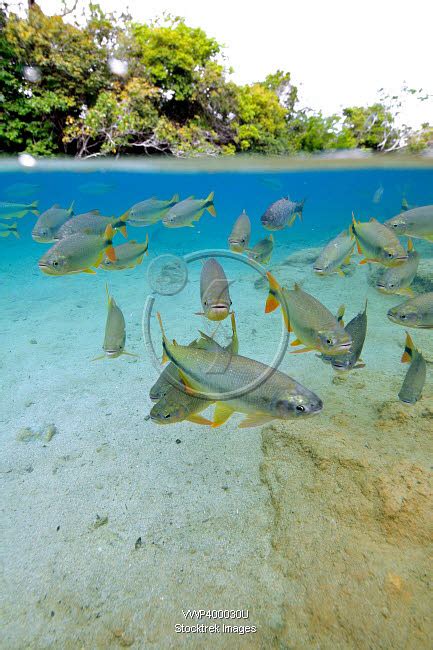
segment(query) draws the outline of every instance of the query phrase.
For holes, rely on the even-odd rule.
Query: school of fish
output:
[[[235,313],[230,293],[230,284],[220,261],[210,255],[203,263],[200,276],[200,311],[195,313],[217,323],[231,317],[232,339],[225,347],[213,337],[198,330],[199,337],[184,345],[168,338],[161,316],[157,314],[161,331],[164,367],[148,395],[154,404],[148,416],[156,424],[172,424],[186,420],[199,425],[220,427],[236,412],[244,415],[240,428],[259,426],[276,419],[285,420],[321,413],[323,400],[311,390],[276,368],[240,354]],[[35,242],[50,245],[38,261],[39,271],[49,276],[130,270],[142,264],[149,250],[149,234],[144,241],[128,240],[128,227],[151,227],[158,223],[167,228],[192,228],[206,212],[215,218],[214,192],[203,198],[188,197],[182,201],[177,193],[165,200],[152,197],[135,204],[118,216],[102,216],[97,208],[75,215],[73,202],[68,208],[55,204],[40,214],[37,202],[25,203],[0,202],[0,238],[19,237],[18,220],[30,213],[37,216],[31,235]],[[411,207],[403,200],[401,213],[383,223],[375,219],[361,221],[353,216],[346,228],[324,246],[313,265],[313,272],[323,278],[336,274],[344,278],[355,254],[362,255],[359,265],[376,264],[382,269],[375,284],[379,292],[407,298],[387,311],[388,321],[406,328],[433,329],[433,292],[415,293],[412,287],[421,260],[412,240],[420,239],[433,243],[433,205]],[[319,359],[341,373],[365,367],[361,356],[367,337],[367,299],[363,310],[344,325],[344,304],[333,314],[319,299],[305,291],[297,283],[285,288],[272,273],[264,270],[270,290],[263,310],[268,313],[280,307],[286,330],[295,337],[290,343],[291,355],[314,351]],[[251,245],[252,222],[245,210],[235,220],[227,239],[228,249],[239,255],[245,255],[259,265],[267,265],[271,260],[275,243],[273,233],[293,226],[297,218],[302,222],[305,202],[282,197],[267,207],[260,220],[261,227],[272,232]],[[138,356],[125,350],[127,321],[107,286],[107,315],[101,355],[93,359],[114,359],[123,355]],[[398,396],[403,403],[413,404],[421,398],[427,375],[427,364],[408,332],[401,362],[410,364]],[[119,230],[126,240],[115,247],[113,240]],[[212,405],[214,410],[211,418],[201,414]]]

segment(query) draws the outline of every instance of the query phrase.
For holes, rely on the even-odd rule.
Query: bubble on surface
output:
[[[31,168],[29,167],[34,167],[36,164],[36,160],[31,154],[25,153],[23,153],[18,156],[18,161],[21,166]]]

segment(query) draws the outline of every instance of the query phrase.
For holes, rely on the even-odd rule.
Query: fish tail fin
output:
[[[73,213],[73,211],[75,202],[74,199],[71,203],[71,204],[68,210],[69,214],[72,215]]]
[[[270,272],[265,273],[269,283],[269,292],[266,303],[265,308],[265,313],[269,313],[275,310],[280,304],[279,296],[281,292],[281,288],[278,282]]]
[[[126,226],[123,226],[119,228],[119,230],[122,234],[125,237],[123,238],[127,238],[128,234],[127,236],[127,230]]]
[[[213,202],[214,197],[214,193],[212,190],[208,196],[206,200],[206,208],[210,214],[214,217],[216,217],[216,211]]]
[[[35,201],[30,204],[30,206],[31,212],[37,216],[39,215],[39,211],[37,210],[38,202],[39,201]]]
[[[163,343],[163,351],[162,362],[163,364],[169,361],[169,357],[167,353],[167,345],[169,345],[169,342],[166,336],[163,325],[161,316],[159,312],[156,313],[157,317],[161,331]]]
[[[105,230],[104,235],[104,249],[107,256],[110,261],[115,262],[116,260],[116,256],[112,241],[115,233],[113,228],[111,224],[108,224]]]
[[[307,199],[307,197],[304,197],[302,201],[298,204],[298,210],[297,215],[301,223],[303,222],[303,211],[305,203]]]
[[[412,339],[408,332],[406,330],[406,336],[405,347],[401,360],[402,363],[408,363],[411,361],[415,347]]]

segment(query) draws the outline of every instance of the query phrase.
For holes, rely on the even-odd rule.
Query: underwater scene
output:
[[[4,546],[2,564],[3,648],[321,648],[431,648],[433,602],[431,585],[433,384],[433,167],[426,162],[387,165],[381,164],[294,166],[205,165],[43,164],[28,169],[8,162],[0,171],[0,328],[2,340],[1,447]]]

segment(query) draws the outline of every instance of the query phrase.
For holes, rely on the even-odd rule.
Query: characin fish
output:
[[[59,204],[55,204],[39,216],[32,231],[32,238],[39,243],[49,243],[55,241],[56,237],[58,231],[73,214],[73,209],[74,203],[73,201],[68,209],[61,208]]]
[[[78,215],[64,223],[58,230],[55,236],[55,240],[60,240],[74,234],[79,233],[89,235],[102,235],[109,224],[115,230],[119,230],[127,238],[126,219],[125,215],[119,218],[103,216],[99,214],[99,210],[93,210],[79,215]]]
[[[160,399],[152,408],[150,412],[150,419],[157,424],[172,424],[186,420],[198,424],[211,426],[212,422],[199,414],[213,403],[201,398],[192,396],[180,389],[172,387],[165,396]]]
[[[148,234],[144,243],[131,240],[114,248],[116,260],[113,261],[105,254],[99,266],[99,268],[109,271],[121,270],[134,268],[142,263],[144,255],[148,255]]]
[[[137,227],[142,227],[154,224],[161,220],[169,210],[179,202],[179,195],[175,194],[170,200],[159,200],[154,197],[135,204],[125,213],[130,224]]]
[[[410,287],[416,275],[420,259],[419,254],[415,251],[411,240],[409,240],[407,250],[408,256],[407,260],[398,266],[387,268],[378,279],[376,284],[376,288],[384,293],[403,295],[414,297],[414,292]]]
[[[370,263],[374,262],[387,266],[394,266],[400,264],[406,260],[407,256],[406,252],[395,234],[388,228],[373,218],[368,222],[358,222],[353,216],[352,230],[357,240],[358,253],[364,254],[365,258],[360,261],[360,264]]]
[[[151,388],[149,396],[152,401],[160,400],[168,393],[170,389],[177,387],[178,389],[181,382],[179,372],[174,363],[170,362],[164,369],[155,383]],[[234,312],[231,313],[232,338],[228,345],[223,347],[216,342],[213,338],[201,332],[201,338],[193,341],[188,345],[190,347],[212,351],[219,350],[226,351],[232,354],[238,354],[239,346]]]
[[[88,235],[81,233],[76,233],[58,241],[43,255],[38,264],[41,271],[48,275],[58,276],[80,272],[95,273],[90,267],[98,267],[103,258],[104,250],[109,258],[115,261],[115,254],[112,242],[114,234],[112,226],[108,225],[103,236],[93,235]]]
[[[206,199],[196,199],[192,196],[180,202],[176,203],[162,218],[162,223],[168,228],[193,227],[193,222],[199,220],[205,209],[215,218],[216,214],[213,202],[214,196],[214,192],[211,192]]]
[[[18,197],[24,197],[28,196],[37,192],[40,186],[36,184],[21,183],[17,183],[7,187],[4,192],[9,196],[13,198]]]
[[[253,248],[245,249],[249,258],[254,260],[259,263],[264,264],[269,263],[273,251],[274,245],[274,241],[272,233],[268,238],[263,239],[256,243]]]
[[[342,265],[348,265],[350,262],[350,258],[354,248],[355,242],[352,233],[345,230],[326,245],[315,262],[313,267],[315,272],[320,275],[324,276],[336,273],[344,277],[344,273],[341,269]]]
[[[12,219],[21,218],[25,216],[29,211],[36,215],[40,215],[37,209],[38,201],[34,201],[33,203],[29,204],[22,204],[7,202],[0,201],[0,218],[5,219]]]
[[[248,216],[244,210],[240,216],[236,219],[231,232],[228,238],[229,247],[231,251],[242,253],[249,245],[251,233],[251,223]]]
[[[407,327],[426,329],[433,329],[433,292],[428,292],[410,299],[390,309],[387,314],[388,318],[395,323]]]
[[[197,315],[203,315],[210,320],[217,321],[224,320],[228,315],[232,303],[229,291],[229,284],[223,268],[216,259],[210,257],[203,265],[200,278],[200,294],[203,312],[197,312]]]
[[[426,378],[426,362],[421,353],[416,349],[412,340],[408,332],[406,332],[406,338],[405,349],[401,361],[404,363],[408,362],[410,365],[404,380],[398,396],[401,401],[410,404],[415,404],[421,398]]]
[[[164,333],[160,316],[158,313],[163,339],[164,361],[171,361],[178,367],[186,392],[195,396],[218,400],[219,395],[229,396],[243,386],[256,385],[253,389],[244,391],[242,395],[221,401],[216,401],[212,427],[221,426],[235,411],[248,414],[239,427],[243,428],[262,425],[274,419],[281,419],[285,420],[320,412],[323,406],[322,402],[318,396],[285,374],[260,362],[224,351],[208,351],[172,344],[168,340]]]
[[[305,200],[305,199],[300,202],[293,201],[292,202],[288,196],[278,200],[270,205],[260,219],[264,228],[268,230],[282,230],[283,228],[292,226],[297,215],[302,222],[302,216]]]
[[[113,297],[109,293],[108,287],[106,284],[107,302],[108,309],[103,346],[104,354],[93,359],[93,361],[105,358],[116,358],[122,355],[138,356],[125,351],[126,331],[125,320],[122,312],[116,303]]]
[[[5,238],[11,236],[9,235],[14,235],[18,240],[20,237],[19,232],[17,226],[17,222],[10,224],[0,223],[0,237],[1,237]]]
[[[183,390],[179,373],[176,367],[171,361],[164,370],[156,383],[150,391],[150,397],[157,395],[159,400],[152,409],[149,417],[155,422],[162,424],[174,423],[186,420],[203,425],[212,425],[210,421],[199,414],[213,402],[189,394]],[[238,344],[234,314],[231,314],[233,334],[231,342],[224,348],[215,342],[213,338],[201,332],[201,338],[197,341],[193,341],[189,347],[195,347],[199,349],[228,351],[234,354],[238,354]]]
[[[282,295],[284,299],[288,314],[283,313],[288,331],[293,331],[297,338],[290,345],[295,346],[303,344],[304,348],[291,352],[296,354],[316,350],[326,355],[338,355],[348,353],[351,348],[352,340],[350,335],[343,326],[341,321],[344,307],[340,307],[338,317],[334,317],[332,313],[314,297],[301,289],[296,283],[293,290],[281,288],[275,278],[268,272],[267,275],[270,287],[265,309],[266,314],[272,311],[283,302]]]
[[[83,184],[78,187],[78,191],[82,194],[91,195],[102,195],[111,192],[115,189],[115,185],[101,182],[91,182],[89,183]]]
[[[384,225],[393,231],[397,235],[404,235],[409,237],[422,239],[433,242],[433,204],[425,206],[409,209],[386,221]]]
[[[367,302],[366,300],[364,311],[357,314],[345,327],[346,332],[351,336],[352,344],[349,352],[347,353],[335,356],[329,355],[320,355],[323,361],[331,363],[334,370],[339,371],[346,371],[364,367],[365,365],[360,359],[366,336],[367,330]]]

